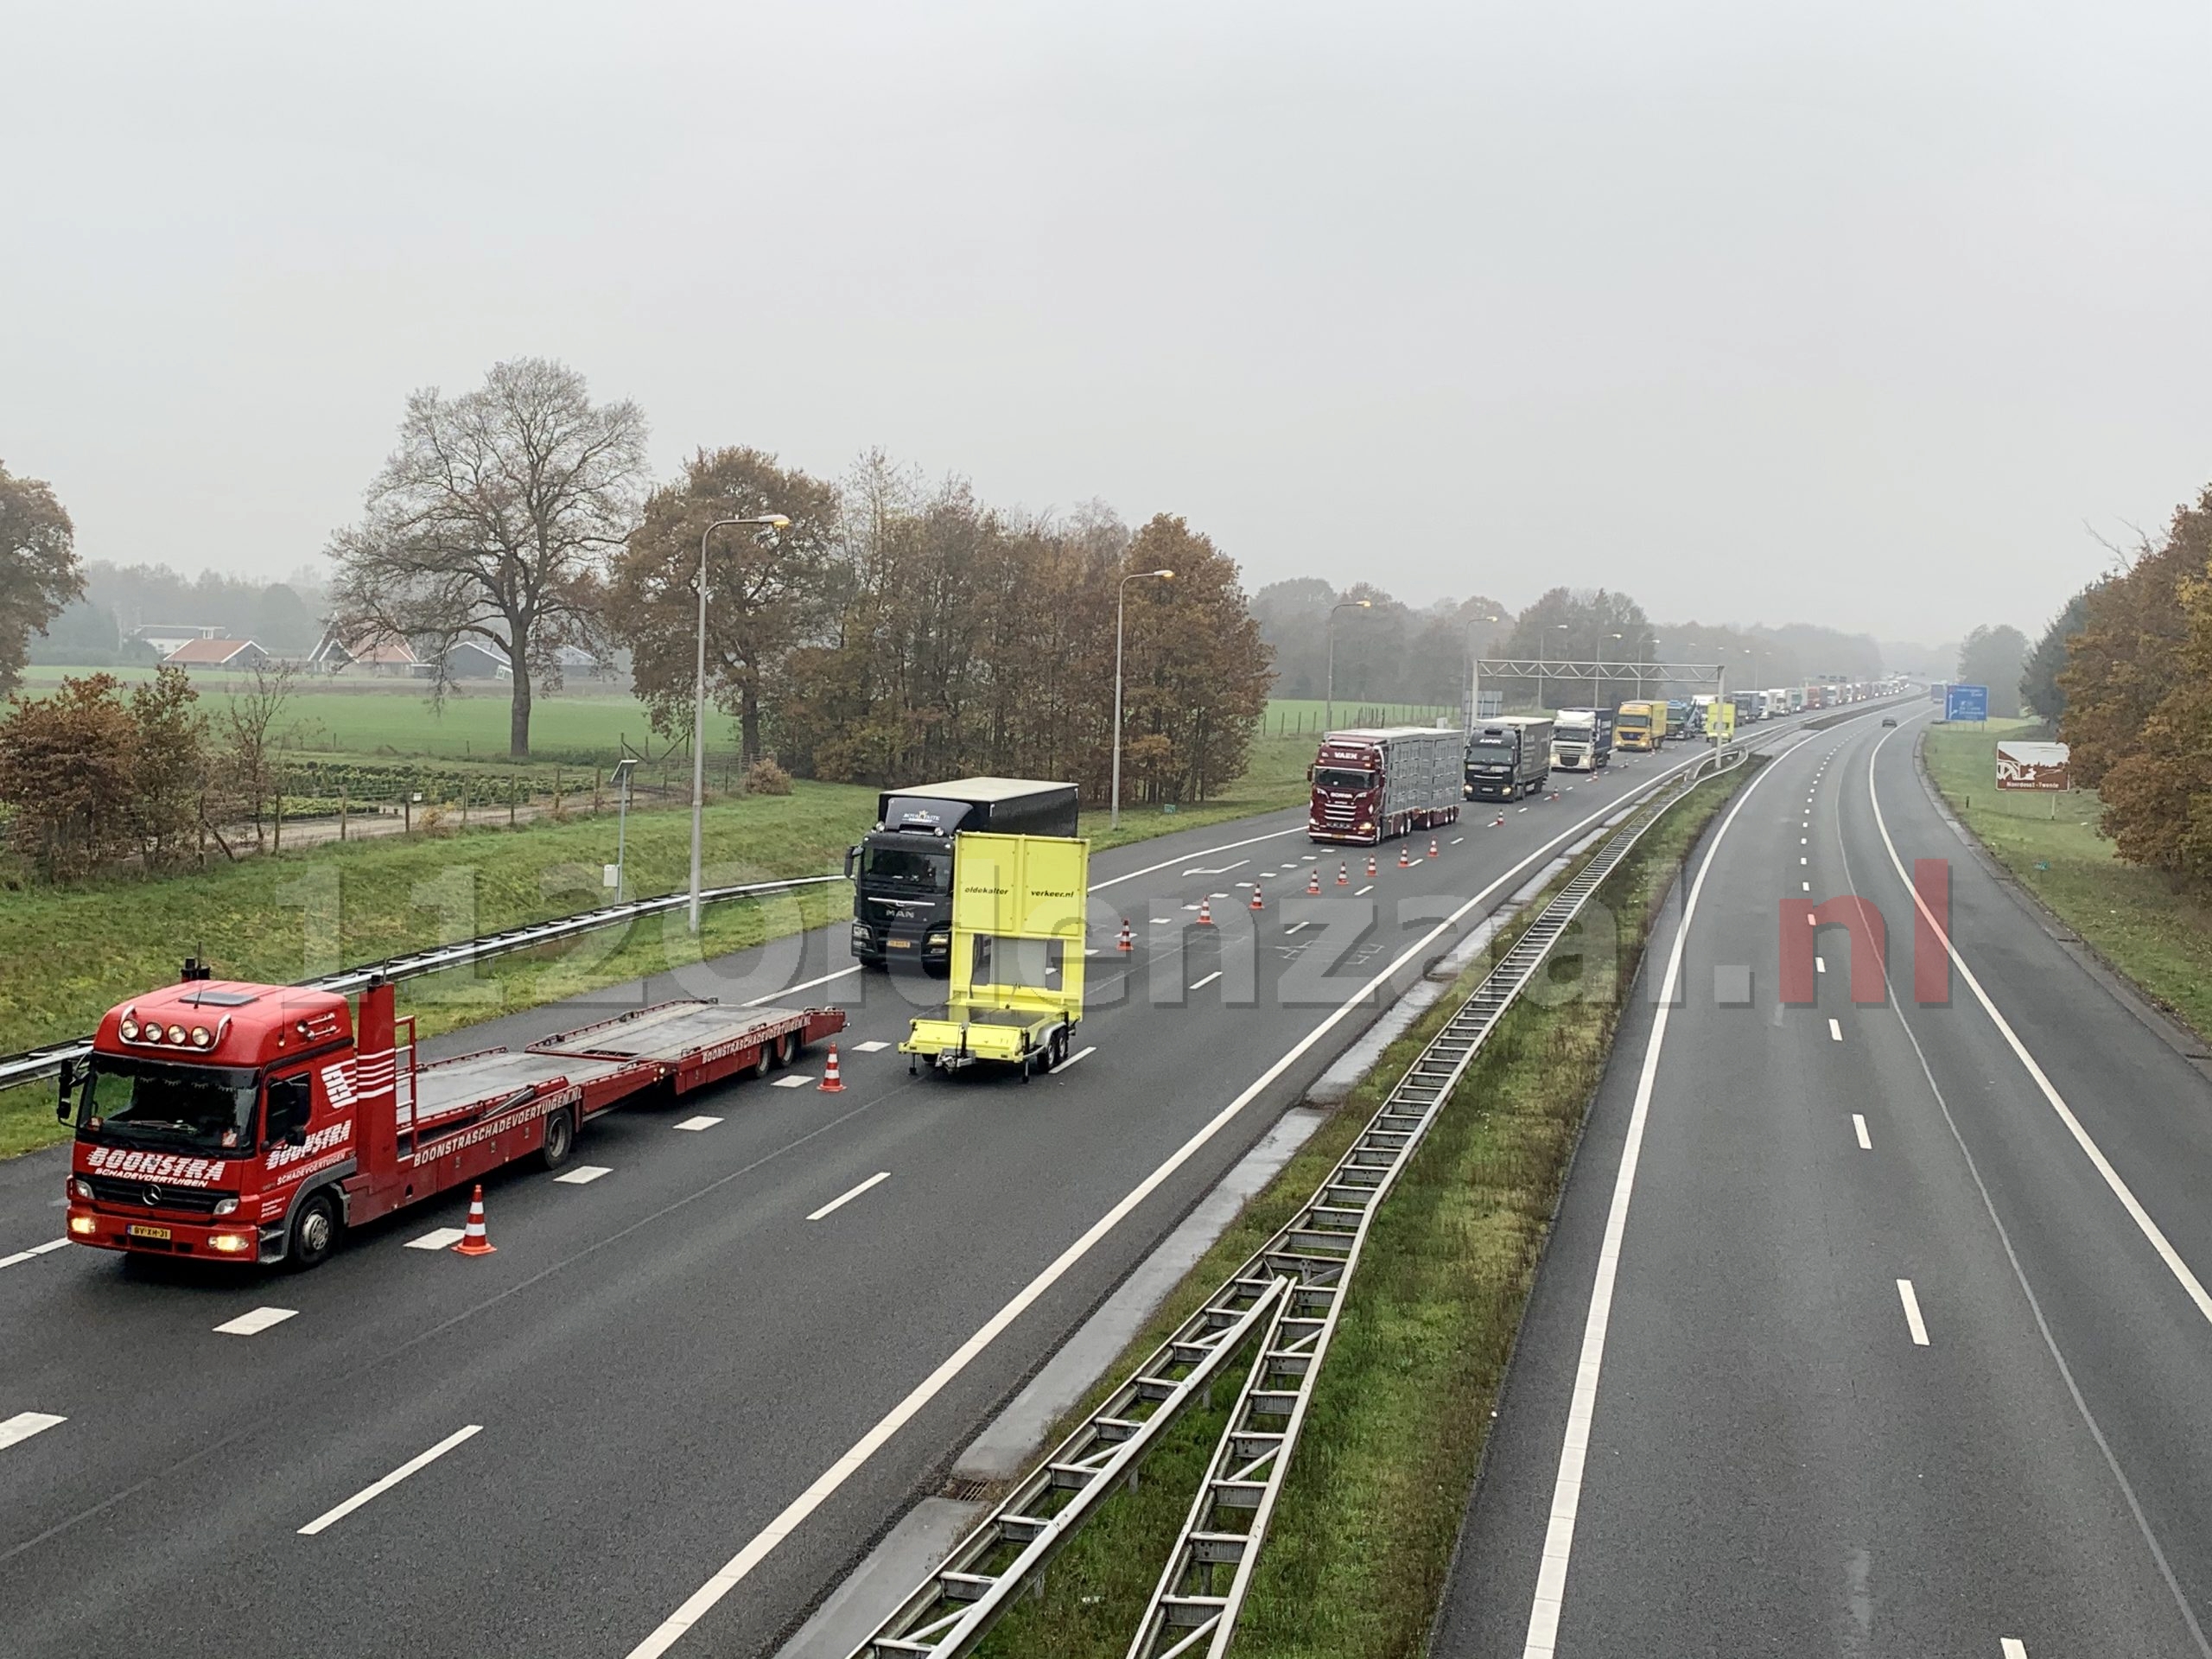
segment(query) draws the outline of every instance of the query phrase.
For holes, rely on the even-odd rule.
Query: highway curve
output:
[[[1619,1655],[2193,1656],[2211,1653],[2201,1628],[2212,1599],[2212,1090],[2189,1042],[2115,988],[1979,860],[1929,798],[1912,760],[1918,710],[1890,731],[1866,721],[1810,736],[1761,774],[1707,838],[1688,903],[1657,936],[1601,1090],[1531,1301],[1437,1633],[1439,1659]],[[1889,983],[1883,1001],[1854,1003],[1845,931],[1821,926],[1811,1005],[1783,1005],[1778,941],[1811,903],[1855,892],[1886,918]],[[1948,862],[1954,946],[1948,1006],[1915,1000],[1913,868],[1924,858]],[[1676,1005],[1654,1007],[1671,954],[1680,971]]]
[[[747,1654],[769,1647],[910,1503],[936,1488],[956,1452],[1375,1014],[1364,988],[1393,963],[1402,984],[1629,793],[1688,755],[1634,760],[1526,809],[1474,810],[1406,871],[1388,846],[1376,879],[1336,885],[1338,852],[1310,848],[1294,812],[1167,836],[1095,860],[1092,1006],[1071,1064],[1035,1084],[913,1078],[893,1050],[908,1015],[900,984],[849,970],[840,928],[455,1034],[440,1053],[524,1040],[677,994],[788,1003],[835,997],[850,1005],[841,1095],[747,1081],[667,1109],[611,1114],[582,1136],[577,1164],[607,1173],[581,1183],[520,1165],[488,1186],[491,1257],[406,1245],[463,1218],[458,1195],[365,1230],[315,1274],[220,1274],[72,1249],[22,1255],[56,1236],[65,1163],[56,1152],[0,1166],[0,1565],[9,1653],[92,1659],[142,1655],[153,1631],[171,1659],[248,1654],[625,1656],[637,1650]],[[1198,931],[1188,906],[1211,894],[1218,926]],[[1139,945],[1127,959],[1111,948],[1124,914]],[[1300,896],[1318,865],[1325,896]]]

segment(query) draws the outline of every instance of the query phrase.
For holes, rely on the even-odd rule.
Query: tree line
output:
[[[494,366],[482,387],[454,398],[428,389],[409,399],[397,448],[370,485],[362,521],[333,538],[334,623],[348,636],[429,641],[433,662],[467,638],[491,644],[514,664],[510,753],[528,755],[533,689],[558,684],[560,646],[630,650],[635,688],[664,735],[687,734],[691,722],[702,539],[708,584],[707,696],[736,722],[747,760],[771,753],[801,775],[881,784],[973,770],[1065,778],[1102,795],[1110,764],[1116,601],[1126,601],[1124,779],[1134,799],[1201,801],[1241,774],[1268,692],[1270,664],[1232,560],[1180,519],[1163,513],[1134,531],[1101,505],[1060,518],[989,507],[959,478],[931,484],[872,454],[841,480],[816,479],[750,447],[698,450],[680,478],[653,486],[646,475],[645,416],[632,403],[594,404],[582,376],[556,362],[525,359]]]

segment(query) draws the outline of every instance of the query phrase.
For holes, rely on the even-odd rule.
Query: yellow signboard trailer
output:
[[[963,832],[955,839],[949,994],[942,1015],[915,1017],[901,1049],[914,1072],[924,1060],[949,1072],[981,1061],[1019,1066],[1025,1078],[1060,1064],[1070,1052],[1074,1026],[1082,1019],[1089,842],[1078,838]]]

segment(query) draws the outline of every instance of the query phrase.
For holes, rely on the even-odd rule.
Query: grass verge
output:
[[[1994,789],[1995,748],[2000,738],[2033,729],[2031,722],[1993,722],[1983,731],[1930,728],[1922,749],[1926,769],[1948,804],[1986,848],[2023,886],[2155,1003],[2175,1014],[2200,1033],[2212,1033],[2212,907],[2162,873],[2126,864],[2097,830],[2101,805],[2094,791],[2078,791],[2062,795],[2001,794]]]
[[[1740,771],[1702,786],[1655,828],[1600,892],[1615,926],[1611,973],[1583,964],[1579,994],[1522,1000],[1497,1027],[1374,1224],[1261,1560],[1236,1644],[1241,1659],[1409,1659],[1421,1656],[1521,1314],[1587,1103],[1599,1081],[1653,912],[1697,836],[1747,774]],[[1025,1601],[991,1635],[982,1651],[996,1658],[1120,1659],[1227,1418],[1236,1388],[1224,1385],[1211,1411],[1193,1410],[1146,1463],[1137,1491],[1116,1496],[1049,1571],[1042,1598]],[[1107,1380],[1055,1433],[1065,1430],[1304,1203],[1416,1056],[1519,934],[1511,927],[1385,1055],[1361,1085],[1197,1265],[1111,1368]]]

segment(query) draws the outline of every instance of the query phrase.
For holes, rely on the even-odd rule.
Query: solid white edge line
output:
[[[1916,1345],[1928,1346],[1929,1342],[1913,1284],[1910,1279],[1899,1278],[1896,1282],[1912,1341]]]
[[[467,1425],[297,1530],[299,1535],[315,1535],[480,1432],[481,1425]]]
[[[1223,970],[1217,970],[1190,984],[1187,989],[1192,992],[1200,989],[1223,977]]]
[[[0,1450],[19,1444],[44,1431],[68,1421],[64,1416],[35,1411],[22,1411],[0,1421]]]
[[[729,1559],[722,1567],[629,1651],[626,1659],[658,1659],[729,1592],[1002,1333],[1122,1222],[1309,1050],[1371,995],[1482,903],[1561,845],[1620,809],[1620,801],[1599,807],[1529,853],[1421,936],[1307,1033],[1048,1264]],[[1688,760],[1641,784],[1634,794],[1655,790],[1689,764]],[[1063,1064],[1067,1065],[1092,1050],[1087,1048]]]
[[[1852,1118],[1859,1146],[1864,1150],[1872,1150],[1868,1128],[1863,1115],[1853,1113]]]
[[[1774,774],[1770,766],[1753,777],[1735,799],[1709,844],[1689,890],[1668,959],[1653,1025],[1643,1058],[1595,1274],[1524,1647],[1522,1659],[1550,1659],[1554,1651],[1588,1446],[1623,1240],[1662,1049],[1681,977],[1686,944],[1705,883],[1728,831],[1762,781]]]
[[[890,1178],[890,1171],[880,1172],[860,1183],[826,1205],[808,1215],[805,1219],[810,1222],[819,1221]]]
[[[1889,735],[1885,734],[1870,750],[1867,772],[1869,798],[1878,828],[1892,867],[1929,929],[1942,943],[1948,958],[2046,1101],[2207,1322],[2212,1323],[2212,1295],[2185,1262],[2080,1121],[2001,1013],[1923,899],[1906,871],[1886,825],[1875,785],[1874,764]]]

